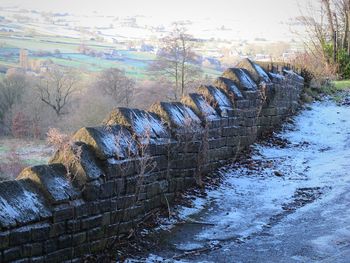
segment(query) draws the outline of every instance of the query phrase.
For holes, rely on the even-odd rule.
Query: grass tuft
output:
[[[350,80],[339,80],[337,81],[333,81],[333,83],[337,91],[341,91],[350,89]]]

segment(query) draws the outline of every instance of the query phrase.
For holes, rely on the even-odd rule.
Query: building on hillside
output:
[[[272,61],[272,57],[270,55],[266,54],[256,54],[254,60],[257,61],[264,62],[268,62]]]
[[[24,49],[21,49],[19,53],[19,63],[21,68],[25,70],[29,69],[28,68],[28,50]]]

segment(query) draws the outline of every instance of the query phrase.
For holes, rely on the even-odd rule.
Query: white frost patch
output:
[[[172,107],[172,105],[170,109],[171,117],[173,118],[171,118],[173,122],[174,122],[176,126],[182,126],[184,122],[184,117],[181,113],[177,107]]]
[[[261,66],[255,63],[253,63],[253,65],[259,75],[259,76],[263,78],[265,82],[269,82],[271,81],[268,75],[263,69]]]
[[[150,128],[151,126],[153,130],[157,136],[162,138],[164,137],[168,137],[168,133],[166,129],[162,123],[161,122],[150,115],[149,118]]]
[[[189,243],[184,243],[176,244],[176,248],[183,251],[189,251],[198,249],[203,248],[203,244],[202,243],[188,242]]]
[[[204,207],[207,201],[203,198],[197,197],[192,201],[192,207],[190,207],[180,206],[176,208],[178,215],[179,218],[182,219],[186,219],[195,214],[201,211]]]
[[[138,112],[133,112],[133,118],[132,120],[133,124],[133,128],[136,134],[141,137],[148,137],[148,136],[154,139],[158,137],[161,138],[167,138],[168,134],[165,128],[162,124],[160,120],[155,119],[152,115],[140,111]]]
[[[188,125],[187,121],[190,120],[190,121],[195,123],[200,124],[201,122],[197,115],[189,108],[185,106],[180,106],[175,104],[171,104],[169,108],[172,121],[174,122],[176,126],[183,126]]]
[[[14,220],[19,217],[19,213],[4,199],[0,197],[1,216],[2,217],[6,218],[7,216],[10,219]]]
[[[296,78],[301,81],[304,81],[304,78],[299,75],[292,70],[290,70],[284,69],[283,72],[288,75],[290,75]]]
[[[181,107],[177,106],[182,113],[185,118],[189,117],[191,120],[197,123],[201,123],[200,119],[198,117],[190,108],[185,106]]]
[[[149,133],[152,133],[152,130],[148,120],[143,118],[141,119],[137,114],[133,114],[133,118],[132,120],[133,124],[133,128],[135,132],[138,136],[146,136],[148,132]],[[153,134],[149,134],[153,137]]]
[[[237,75],[239,79],[239,80],[243,86],[250,90],[256,90],[257,88],[257,86],[253,80],[241,69],[237,69]]]
[[[19,198],[20,200],[21,206],[26,209],[31,209],[33,212],[34,213],[39,215],[42,208],[42,205],[38,198],[37,194],[28,191],[24,191],[23,193],[23,197]]]
[[[139,260],[135,259],[127,259],[123,262],[128,263],[186,263],[190,261],[185,260],[180,260],[166,259],[162,257],[156,255],[150,254],[147,258]]]
[[[220,90],[216,88],[212,88],[211,91],[212,89],[213,94],[212,94],[217,102],[220,108],[221,107],[227,107],[232,108],[232,105],[229,99],[225,94],[225,93]]]
[[[241,98],[243,98],[243,96],[241,92],[236,85],[231,85],[230,88],[230,90],[234,93],[236,97]]]
[[[273,72],[269,72],[269,75],[274,79],[281,81],[283,81],[285,78],[283,75],[274,73]]]
[[[308,247],[313,247],[318,254],[324,256],[338,254],[350,247],[350,216],[349,211],[350,193],[349,164],[350,154],[350,107],[339,107],[333,104],[324,102],[312,104],[312,110],[303,112],[295,117],[295,125],[287,129],[278,136],[291,141],[285,148],[281,147],[258,144],[254,146],[255,154],[250,158],[258,164],[267,165],[261,170],[254,170],[238,166],[222,168],[223,181],[219,188],[206,190],[206,197],[193,197],[193,206],[189,208],[185,207],[177,207],[179,217],[184,221],[190,223],[177,227],[169,236],[168,242],[179,249],[188,250],[210,244],[217,241],[234,240],[249,242],[257,235],[262,241],[266,240],[260,234],[264,231],[268,231],[272,236],[270,240],[275,248],[284,246],[283,241],[289,242],[289,237],[293,235],[291,246]],[[295,198],[296,193],[304,189],[319,189],[322,194],[318,199],[314,200],[302,195]],[[289,258],[303,261],[304,255],[291,254]],[[298,207],[299,201],[304,198],[309,201]],[[262,249],[266,249],[267,245],[262,243]],[[282,176],[276,176],[275,171],[279,172]],[[191,221],[197,223],[191,226]],[[294,206],[296,210],[290,210]],[[259,247],[259,243],[254,244]]]
[[[16,221],[25,222],[41,218],[39,216],[44,216],[48,213],[46,209],[42,203],[38,198],[37,194],[33,193],[22,188],[17,194],[12,197],[8,197],[7,199],[0,197],[0,211],[1,209],[0,220],[6,225],[13,225]]]
[[[137,149],[135,144],[129,132],[125,130],[120,130],[119,132],[115,131],[109,131],[108,128],[100,132],[100,136],[99,137],[101,141],[101,142],[104,146],[102,150],[106,158],[112,158],[114,157],[119,158],[123,158],[128,157],[130,153],[135,154],[137,153]]]
[[[203,99],[198,99],[197,102],[199,103],[199,107],[200,109],[203,113],[205,117],[206,118],[210,120],[210,119],[214,119],[218,117],[219,117],[215,110]]]

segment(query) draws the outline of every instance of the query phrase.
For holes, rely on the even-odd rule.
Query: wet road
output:
[[[301,112],[294,120],[294,124],[288,124],[277,136],[277,144],[257,144],[253,146],[253,155],[246,165],[231,165],[220,170],[224,178],[222,184],[216,189],[207,190],[207,197],[193,197],[193,204],[192,208],[180,207],[176,210],[180,217],[188,223],[174,226],[171,231],[161,235],[162,245],[156,249],[142,261],[151,262],[350,262],[350,108],[337,106],[329,102],[313,103],[312,109]]]

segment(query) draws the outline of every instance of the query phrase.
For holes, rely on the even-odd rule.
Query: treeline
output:
[[[0,135],[12,135],[16,137],[29,137],[42,138],[45,134],[49,127],[57,127],[67,131],[77,128],[80,125],[94,125],[100,122],[102,117],[116,105],[121,106],[129,106],[134,93],[135,83],[125,75],[124,71],[117,69],[108,69],[98,74],[87,75],[77,70],[51,65],[43,73],[36,75],[30,75],[20,70],[10,70],[0,82]]]
[[[296,63],[304,67],[313,72],[315,79],[319,79],[321,82],[331,78],[350,79],[350,23],[350,0],[320,0],[315,4],[310,4],[301,10],[302,15],[296,19],[304,26],[303,32],[296,32],[303,41],[306,48],[306,53],[302,54],[296,59]]]
[[[161,47],[156,60],[149,67],[149,74],[156,77],[156,81],[145,80],[137,82],[126,75],[125,71],[117,68],[109,68],[98,73],[84,72],[76,69],[50,64],[39,74],[18,69],[9,70],[5,76],[0,82],[0,135],[23,137],[43,138],[50,127],[59,128],[66,132],[71,132],[83,126],[90,126],[99,124],[108,113],[115,107],[124,106],[128,107],[147,108],[153,103],[161,100],[166,101],[176,100],[192,91],[200,85],[210,81],[209,77],[204,75],[196,60],[198,56],[193,49],[195,42],[193,37],[187,34],[183,27],[175,25],[174,30],[168,36],[161,40]]]

